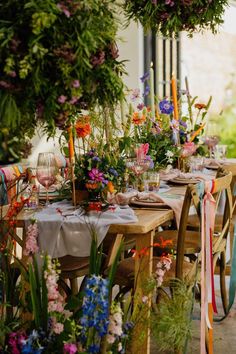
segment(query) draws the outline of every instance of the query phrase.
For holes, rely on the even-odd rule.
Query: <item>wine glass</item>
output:
[[[46,191],[46,202],[45,206],[49,206],[48,191],[49,187],[54,184],[56,180],[56,176],[58,172],[58,168],[55,157],[54,153],[50,153],[48,152],[46,153],[39,153],[38,157],[36,173],[37,179],[40,184],[45,187]]]
[[[138,186],[139,187],[135,186],[138,190],[139,188],[140,182],[140,178],[142,174],[148,170],[150,166],[150,160],[146,159],[129,158],[126,160],[126,164],[127,168],[131,170],[137,177],[138,182]]]
[[[216,146],[219,142],[220,139],[219,136],[213,135],[208,135],[210,136],[205,136],[204,141],[204,143],[208,146],[210,158],[214,158],[214,150]]]

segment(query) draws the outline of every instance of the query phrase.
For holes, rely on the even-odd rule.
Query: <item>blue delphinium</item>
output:
[[[95,353],[99,352],[99,344],[101,337],[105,336],[107,332],[108,328],[109,320],[109,303],[108,280],[98,276],[93,275],[87,279],[85,290],[84,289],[85,294],[82,307],[82,316],[80,320],[80,323],[82,327],[81,334],[81,341],[84,346],[86,346],[87,337],[91,337],[88,334],[90,328],[95,329],[96,333],[93,334],[92,343],[90,338],[89,346],[87,349],[89,353]]]
[[[143,95],[144,97],[148,95],[149,95],[150,91],[150,86],[148,85],[146,85],[145,88]]]
[[[145,73],[144,74],[142,77],[140,77],[141,82],[143,83],[147,80],[148,80],[150,75],[149,71]]]
[[[159,107],[162,114],[171,114],[173,112],[174,108],[171,102],[167,100],[163,99],[165,100],[163,100],[159,103]]]
[[[114,176],[117,177],[118,176],[118,172],[113,168],[111,168],[113,167],[109,168],[108,172]]]

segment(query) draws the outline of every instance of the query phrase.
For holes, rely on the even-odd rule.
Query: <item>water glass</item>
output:
[[[215,156],[215,158],[219,160],[223,160],[224,161],[226,157],[227,149],[227,145],[216,145],[215,148],[214,152]]]
[[[155,172],[146,172],[144,175],[144,190],[147,192],[153,191],[156,192],[159,190],[160,184],[160,177],[159,173]]]
[[[200,157],[202,156],[198,157],[191,157],[190,160],[190,172],[193,173],[197,173],[203,171],[204,165],[204,157]]]

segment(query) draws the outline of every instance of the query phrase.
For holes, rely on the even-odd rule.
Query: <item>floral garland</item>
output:
[[[210,29],[214,33],[216,33],[218,28],[223,22],[223,16],[225,8],[229,2],[228,0],[221,0],[217,1],[207,0],[202,1],[200,0],[182,0],[178,1],[174,0],[126,0],[124,4],[124,9],[128,20],[134,19],[136,21],[140,21],[146,31],[150,29],[155,32],[159,32],[165,36],[170,36],[184,30],[189,32],[190,36],[193,32],[206,29]]]

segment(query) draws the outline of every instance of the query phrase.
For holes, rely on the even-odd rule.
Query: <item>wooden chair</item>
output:
[[[176,276],[181,278],[183,274],[183,259],[187,256],[192,262],[201,247],[200,240],[200,233],[199,204],[200,202],[197,193],[196,186],[192,186],[188,185],[186,192],[181,217],[179,230],[167,230],[156,234],[155,242],[160,242],[161,239],[166,240],[171,239],[173,243],[172,245],[173,249],[176,254]],[[226,314],[227,308],[227,299],[226,282],[225,278],[226,274],[226,252],[227,236],[230,229],[232,214],[232,203],[231,186],[232,174],[221,169],[218,172],[218,177],[215,181],[214,196],[216,203],[216,208],[220,201],[220,198],[223,193],[225,194],[225,203],[223,216],[221,218],[221,223],[217,225],[217,220],[220,221],[216,214],[215,222],[216,226],[213,237],[213,267],[215,272],[218,264],[220,279],[221,297],[224,311]],[[194,216],[195,217],[189,216],[190,205],[193,204],[197,212]],[[194,219],[193,225],[190,225],[189,220]]]
[[[154,255],[153,262],[153,271],[156,267],[156,265],[159,261],[162,253],[171,253],[173,248],[176,255],[176,260],[174,260],[170,271],[165,273],[165,284],[167,284],[170,279],[176,276],[176,277],[190,281],[192,277],[195,277],[197,269],[197,254],[199,254],[201,249],[200,236],[200,231],[187,231],[187,218],[189,214],[190,207],[194,204],[198,216],[200,219],[199,209],[200,201],[197,195],[196,185],[188,185],[186,190],[180,221],[180,225],[179,230],[167,230],[156,233],[153,243],[167,245],[163,247],[154,247],[153,251]],[[133,286],[134,274],[134,258],[130,257],[121,261],[118,270],[116,277],[117,284],[128,288]],[[185,260],[185,255],[195,256],[191,258],[192,262]],[[171,245],[169,245],[169,240],[173,241]]]

